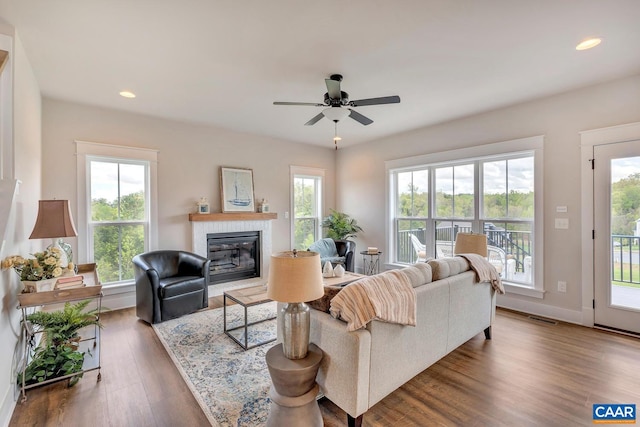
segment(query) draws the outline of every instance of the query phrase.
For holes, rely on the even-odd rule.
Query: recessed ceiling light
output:
[[[127,91],[122,91],[118,93],[123,97],[128,98],[135,98],[136,96],[133,92]]]
[[[600,44],[602,39],[598,38],[591,38],[583,41],[576,46],[576,50],[585,50],[590,49]]]

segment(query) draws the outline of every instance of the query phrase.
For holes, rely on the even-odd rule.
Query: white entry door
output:
[[[595,228],[594,253],[594,272],[595,324],[621,330],[640,333],[640,147],[640,140],[635,141],[594,146],[594,224]]]

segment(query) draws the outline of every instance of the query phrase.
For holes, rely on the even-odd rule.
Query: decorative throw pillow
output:
[[[324,286],[324,295],[320,298],[312,301],[306,302],[311,308],[329,313],[330,308],[330,303],[333,298],[336,294],[343,289],[340,287]]]
[[[413,288],[432,282],[432,273],[431,266],[426,263],[417,263],[412,266],[401,269],[409,278]]]
[[[428,263],[431,267],[432,273],[432,280],[435,281],[443,279],[449,277],[450,271],[449,263],[444,259],[434,259],[429,261]]]

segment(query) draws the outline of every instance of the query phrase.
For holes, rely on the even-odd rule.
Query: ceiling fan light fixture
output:
[[[325,117],[332,121],[337,122],[349,116],[350,110],[339,107],[331,107],[323,110],[322,112]]]

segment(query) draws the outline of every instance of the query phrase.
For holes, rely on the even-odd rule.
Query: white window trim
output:
[[[147,161],[149,162],[149,194],[150,198],[149,213],[148,250],[157,250],[158,241],[157,188],[157,162],[158,150],[145,148],[124,146],[76,140],[77,190],[78,209],[77,216],[78,235],[77,260],[81,263],[88,263],[88,258],[90,241],[88,219],[88,204],[89,190],[87,172],[87,159],[93,157],[101,157],[117,159]],[[123,286],[119,284],[113,286]]]
[[[318,206],[318,215],[319,219],[317,232],[318,236],[322,236],[322,230],[321,221],[323,216],[323,212],[325,204],[325,169],[290,165],[290,170],[290,248],[293,248],[295,244],[295,222],[294,189],[294,176],[307,176],[311,178],[320,178],[320,206]]]
[[[395,201],[391,197],[394,186],[394,174],[398,172],[415,170],[421,166],[432,166],[441,163],[453,163],[459,160],[471,160],[493,156],[499,157],[515,154],[519,152],[534,152],[534,183],[535,195],[534,208],[536,213],[534,237],[535,246],[534,251],[535,262],[533,288],[510,283],[503,283],[508,293],[543,299],[544,291],[543,238],[544,234],[543,185],[543,157],[544,135],[523,138],[447,151],[385,161],[385,169],[387,177],[385,190],[388,209],[385,213],[386,252],[388,257],[395,253],[394,240],[389,237],[394,229]],[[391,258],[387,258],[386,268],[398,268],[404,266],[388,263]]]

